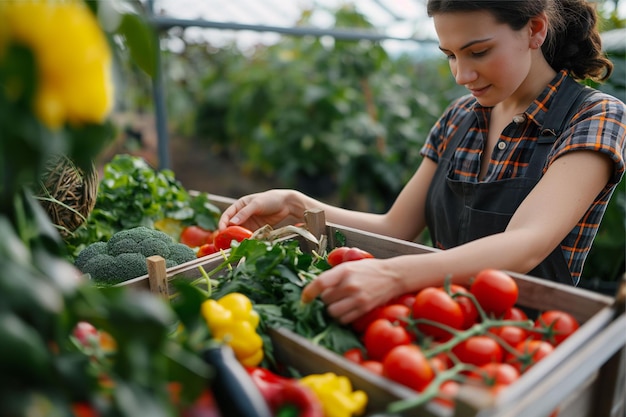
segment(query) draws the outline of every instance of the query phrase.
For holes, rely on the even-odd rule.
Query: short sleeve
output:
[[[613,175],[609,185],[617,184],[624,174],[626,153],[625,145],[626,137],[626,105],[616,98],[598,91],[590,95],[582,104],[579,111],[575,114],[567,128],[560,137],[549,158],[549,165],[560,156],[573,151],[586,150],[599,152],[608,156],[614,163]]]

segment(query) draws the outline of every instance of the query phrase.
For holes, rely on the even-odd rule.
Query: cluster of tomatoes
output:
[[[230,249],[232,241],[240,242],[251,237],[253,233],[248,229],[241,226],[232,225],[222,230],[208,230],[196,225],[192,225],[184,228],[181,233],[179,240],[182,243],[192,248],[197,248],[197,257],[202,257],[224,250]]]
[[[343,353],[344,357],[376,373],[433,398],[453,397],[462,383],[475,383],[484,385],[496,393],[519,378],[521,374],[552,352],[556,346],[578,329],[579,324],[573,316],[559,309],[540,312],[531,320],[525,311],[517,306],[518,288],[514,279],[502,271],[489,268],[476,275],[469,287],[448,283],[441,287],[430,287],[397,298],[369,312],[352,323],[353,329],[359,334],[365,349],[352,349]]]

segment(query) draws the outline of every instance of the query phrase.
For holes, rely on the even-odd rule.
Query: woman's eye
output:
[[[483,51],[472,52],[472,55],[475,57],[481,57],[487,54],[488,52],[488,50],[481,50]]]

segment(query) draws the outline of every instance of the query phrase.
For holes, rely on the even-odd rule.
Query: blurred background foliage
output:
[[[204,143],[211,153],[233,161],[241,170],[231,175],[252,176],[268,180],[277,187],[291,187],[346,207],[380,212],[386,210],[420,163],[419,152],[432,125],[452,99],[466,92],[455,84],[445,59],[439,54],[420,56],[387,52],[380,43],[366,40],[345,41],[324,37],[305,37],[282,36],[277,43],[242,51],[234,44],[217,47],[208,42],[188,41],[183,28],[173,28],[161,34],[162,64],[166,93],[169,129],[175,139]],[[613,294],[614,284],[624,271],[626,224],[626,188],[623,180],[614,195],[587,263],[581,286]],[[145,113],[152,112],[152,87],[144,73],[121,58],[119,80],[125,93],[117,107]],[[614,75],[606,83],[597,87],[626,101],[626,47],[617,40],[607,52],[615,65]],[[336,28],[374,29],[369,21],[348,4],[334,11]],[[617,1],[599,2],[602,32],[625,28],[625,20],[616,13]],[[309,25],[310,11],[303,11],[298,25]],[[185,46],[174,52],[166,47],[172,41]],[[417,240],[428,245],[429,239],[426,233]],[[200,175],[212,175],[209,168]]]

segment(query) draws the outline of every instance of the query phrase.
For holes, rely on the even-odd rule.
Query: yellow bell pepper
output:
[[[346,417],[357,416],[363,414],[367,405],[368,400],[367,395],[364,391],[358,390],[353,391],[351,382],[347,377],[334,374],[330,373],[308,375],[300,379],[301,383],[311,388],[319,398],[323,405],[325,417]]]
[[[256,366],[263,360],[263,340],[256,331],[259,321],[259,315],[253,308],[252,304],[248,297],[240,293],[230,293],[218,300],[208,299],[201,305],[201,312],[211,332],[214,339],[222,341],[231,347],[239,361],[246,366]]]

